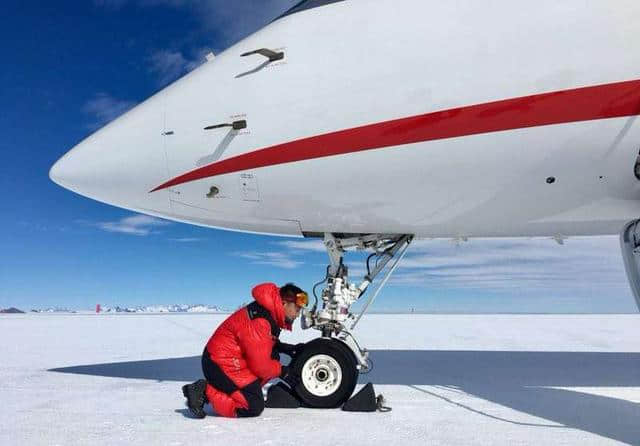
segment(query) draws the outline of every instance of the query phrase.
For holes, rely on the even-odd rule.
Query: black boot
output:
[[[206,401],[205,391],[206,387],[206,382],[203,378],[191,384],[182,386],[183,395],[187,398],[187,405],[192,415],[196,418],[204,418],[206,415],[204,411],[204,405]]]

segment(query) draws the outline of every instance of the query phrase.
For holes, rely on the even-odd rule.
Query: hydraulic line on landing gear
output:
[[[373,234],[350,237],[339,237],[329,233],[325,233],[324,241],[330,260],[325,279],[314,286],[314,295],[317,301],[312,308],[303,314],[302,321],[302,329],[313,328],[320,330],[323,338],[330,338],[334,336],[349,346],[356,358],[360,372],[369,370],[368,352],[359,346],[352,331],[385,284],[406,252],[408,246],[413,239],[412,235]],[[367,274],[358,286],[348,281],[348,268],[343,262],[345,249],[354,248],[361,250],[372,249],[373,253],[367,260]],[[396,257],[396,259],[373,295],[365,304],[364,308],[357,317],[350,312],[350,307],[361,298],[378,274],[383,271],[389,262]],[[323,283],[326,283],[321,295],[322,307],[318,309],[318,300],[315,289]],[[376,257],[374,268],[370,268],[370,261]],[[347,327],[350,321],[354,322]]]
[[[354,330],[356,326],[362,317],[368,309],[393,273],[400,262],[406,253],[410,242],[410,240],[405,244],[401,254],[397,258],[393,264],[389,269],[385,276],[369,299],[365,303],[362,310],[353,323],[350,328],[350,330]],[[366,276],[369,277],[369,274]]]

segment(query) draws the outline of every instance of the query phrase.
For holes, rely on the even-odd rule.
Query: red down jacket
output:
[[[270,323],[264,318],[250,319],[247,308],[243,307],[232,314],[217,328],[207,343],[207,349],[211,358],[240,389],[260,378],[262,384],[280,375],[281,371],[280,361],[272,359],[271,354],[277,338],[272,335]],[[291,330],[291,324],[286,323],[284,311],[278,288],[274,283],[264,283],[253,288],[252,295],[256,302],[269,311],[274,320],[280,328]]]

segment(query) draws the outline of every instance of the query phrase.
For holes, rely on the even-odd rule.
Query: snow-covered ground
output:
[[[183,384],[199,377],[199,358],[207,338],[226,315],[178,314],[156,315],[64,315],[0,315],[0,445],[134,445],[138,444],[295,445],[418,444],[467,445],[601,445],[626,443],[640,445],[640,315],[371,315],[364,318],[358,328],[361,343],[371,348],[375,369],[360,382],[372,381],[394,410],[389,413],[349,413],[338,410],[268,409],[258,419],[227,419],[211,416],[203,420],[189,419],[180,389]],[[311,338],[316,332],[302,332],[298,327],[281,338],[290,342]]]

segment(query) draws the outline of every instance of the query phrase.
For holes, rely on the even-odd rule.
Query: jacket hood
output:
[[[280,295],[279,288],[273,283],[264,283],[254,287],[252,290],[252,295],[256,302],[268,310],[279,327],[291,331],[292,325],[286,322],[283,304]]]

